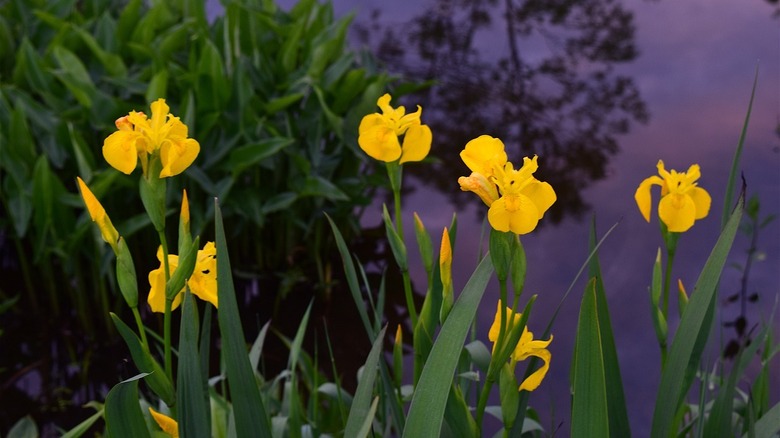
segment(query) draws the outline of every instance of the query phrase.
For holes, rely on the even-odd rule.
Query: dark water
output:
[[[518,19],[513,34],[505,19],[508,2],[434,1],[366,2],[335,1],[336,15],[354,11],[362,30],[353,34],[353,43],[378,52],[390,68],[417,78],[435,78],[440,82],[433,90],[403,101],[409,106],[422,104],[424,120],[431,124],[434,134],[433,154],[442,159],[433,172],[423,164],[407,166],[418,177],[405,181],[412,194],[405,199],[406,229],[411,230],[411,213],[416,210],[435,237],[457,211],[460,221],[454,268],[456,290],[465,283],[482,247],[479,238],[485,208],[475,196],[460,197],[456,178],[469,172],[456,156],[468,140],[484,133],[503,138],[512,161],[533,153],[540,154],[540,178],[551,182],[559,194],[560,207],[544,218],[545,226],[522,238],[529,262],[526,292],[539,294],[529,326],[536,332],[542,331],[586,256],[587,232],[591,215],[595,214],[600,234],[619,221],[600,253],[632,429],[636,436],[648,436],[659,377],[660,357],[652,326],[647,288],[656,251],[662,243],[655,220],[648,225],[638,212],[632,195],[641,180],[655,173],[655,162],[663,158],[668,168],[684,170],[694,162],[703,168],[700,183],[714,198],[710,215],[682,236],[672,278],[680,278],[690,291],[718,235],[726,182],[748,105],[755,70],[758,65],[758,84],[740,168],[747,183],[747,195],[760,198],[762,216],[780,213],[780,32],[774,7],[764,2],[691,1],[681,2],[585,2],[597,11],[572,10],[558,14],[533,1],[511,11]],[[583,279],[565,303],[554,328],[553,361],[547,379],[531,398],[531,405],[540,411],[547,430],[566,437],[569,426],[569,372]],[[757,294],[757,302],[746,304],[748,327],[767,319],[780,294],[780,222],[775,221],[761,231],[757,243],[762,256],[750,271],[748,292]],[[741,272],[728,266],[722,278],[716,328],[704,363],[715,364],[722,346],[735,337],[734,328],[726,325],[740,316],[740,305],[727,299],[740,290]],[[483,341],[494,314],[498,291],[495,286],[486,292],[478,313]],[[737,238],[729,262],[744,264],[750,242],[742,233]],[[575,93],[583,89],[600,97],[578,95],[569,103],[560,87]],[[378,208],[364,222],[373,225],[379,222]],[[674,304],[671,311],[670,334],[678,321]],[[771,388],[780,388],[780,376],[775,368]],[[557,19],[582,26],[568,29],[555,23]],[[582,29],[595,22],[595,37]],[[566,40],[584,34],[579,46]],[[514,78],[511,70],[519,65],[521,73]],[[418,274],[415,283],[423,285],[425,276]],[[510,43],[508,35],[515,35],[517,48]],[[774,334],[780,333],[780,326],[775,318]],[[772,400],[780,400],[780,392],[774,390]],[[586,53],[567,53],[575,48]],[[618,36],[610,39],[608,28]]]
[[[741,167],[750,194],[760,197],[762,215],[780,214],[780,37],[773,7],[763,1],[589,2],[593,9],[578,7],[565,13],[535,1],[509,8],[517,20],[512,29],[504,19],[509,2],[436,1],[342,1],[335,1],[336,16],[356,11],[352,45],[376,52],[389,68],[416,80],[437,78],[437,86],[400,101],[408,106],[422,104],[423,118],[434,130],[435,165],[407,165],[405,212],[407,238],[412,246],[412,212],[418,212],[438,244],[439,233],[457,211],[460,221],[453,271],[456,291],[465,284],[483,246],[479,240],[485,208],[474,195],[460,193],[456,178],[469,172],[456,156],[467,140],[486,133],[503,138],[512,162],[537,152],[541,166],[538,176],[554,185],[560,200],[537,231],[522,238],[530,262],[525,292],[539,294],[529,328],[540,333],[586,257],[588,220],[595,213],[600,234],[620,220],[600,253],[632,428],[635,436],[647,436],[658,383],[659,355],[650,317],[647,287],[656,250],[662,243],[655,223],[645,224],[633,202],[633,193],[640,180],[654,173],[659,157],[670,167],[683,170],[695,162],[702,166],[700,185],[712,193],[712,213],[681,238],[674,274],[691,289],[717,237],[724,190],[733,153],[743,123],[756,65],[759,69],[759,81]],[[78,328],[42,320],[37,326],[4,326],[4,343],[14,342],[13,356],[27,365],[2,383],[2,433],[19,417],[31,411],[54,432],[53,424],[71,426],[92,413],[73,406],[104,397],[109,387],[135,370],[119,340],[84,339]],[[566,437],[569,427],[569,370],[583,280],[578,281],[554,326],[553,361],[547,379],[531,398],[531,405],[540,412],[546,430]],[[748,288],[759,300],[746,306],[749,325],[767,318],[780,292],[780,220],[762,230],[757,244],[765,257],[753,266]],[[721,324],[737,317],[741,308],[726,299],[740,288],[740,271],[727,269],[722,279],[721,300],[713,344],[706,362],[715,363],[722,345],[734,336],[734,329]],[[478,312],[482,341],[493,316],[498,289],[491,283]],[[351,318],[339,311],[353,305],[346,295],[315,312],[314,322]],[[334,354],[343,363],[365,346],[346,330],[331,337],[344,340]],[[750,240],[739,234],[729,262],[743,263]],[[368,229],[379,224],[380,202],[366,212],[363,222]],[[258,312],[244,326],[255,334],[269,314]],[[413,274],[417,290],[425,287],[420,269]],[[293,333],[296,317],[289,317],[285,333]],[[780,377],[775,369],[771,388],[780,388]],[[283,309],[283,315],[299,315],[303,309]],[[98,374],[115,377],[95,385]],[[410,251],[413,266],[419,266],[416,251]],[[270,309],[274,302],[261,302],[257,308]],[[256,290],[247,287],[247,300]],[[678,323],[673,316],[670,331]],[[772,403],[780,398],[775,390]]]

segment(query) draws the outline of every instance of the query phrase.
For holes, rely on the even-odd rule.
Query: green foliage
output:
[[[169,192],[177,193],[185,185],[193,199],[221,198],[230,246],[240,269],[250,272],[285,271],[295,249],[297,266],[314,282],[324,281],[315,265],[330,249],[329,236],[318,223],[320,216],[311,212],[325,211],[350,235],[358,229],[353,207],[369,202],[372,186],[360,170],[365,159],[356,150],[357,125],[362,116],[371,110],[390,78],[374,71],[369,57],[347,50],[345,40],[351,17],[335,20],[330,3],[301,2],[288,12],[271,3],[224,2],[224,14],[207,22],[203,2],[179,0],[171,2],[100,0],[89,2],[3,2],[0,9],[0,226],[19,243],[18,259],[35,260],[23,273],[28,294],[69,296],[74,303],[83,292],[100,293],[115,287],[110,274],[90,266],[107,251],[88,231],[83,208],[73,195],[73,175],[81,175],[114,218],[141,201],[132,181],[138,175],[125,176],[108,167],[100,156],[103,139],[116,129],[113,121],[132,110],[148,112],[149,102],[162,96],[189,127],[189,136],[198,140],[202,151],[196,162]],[[141,231],[142,240],[136,244],[149,252],[136,256],[153,260],[156,235],[148,230],[148,222],[127,220],[116,224],[123,237]],[[193,234],[202,234],[212,219],[211,203],[193,203]],[[155,202],[152,220],[158,230],[170,212]],[[97,275],[86,275],[73,282],[73,273],[94,270]],[[92,304],[108,301],[104,298],[86,301],[85,319]]]

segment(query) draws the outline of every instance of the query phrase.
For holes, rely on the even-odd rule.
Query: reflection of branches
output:
[[[619,149],[616,137],[627,132],[632,122],[647,120],[646,110],[632,79],[614,72],[614,65],[635,59],[633,14],[623,8],[618,0],[597,0],[585,2],[540,0],[510,0],[485,2],[477,0],[441,0],[400,28],[409,29],[405,41],[391,30],[386,30],[378,48],[378,56],[391,68],[413,79],[436,78],[437,85],[414,98],[425,107],[425,119],[434,131],[434,152],[441,160],[433,183],[460,204],[471,197],[460,197],[455,180],[466,171],[457,154],[467,141],[481,134],[489,134],[503,139],[512,160],[535,153],[540,155],[540,178],[553,184],[560,199],[550,213],[555,221],[567,215],[579,216],[587,210],[580,191],[594,181],[605,177],[609,160]],[[506,26],[498,27],[499,16]],[[371,28],[381,28],[377,21]]]

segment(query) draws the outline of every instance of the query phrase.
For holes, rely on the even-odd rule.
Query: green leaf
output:
[[[290,207],[298,198],[297,194],[290,192],[284,192],[275,195],[264,202],[263,203],[261,209],[262,214],[266,215],[278,211],[284,210]]]
[[[499,389],[501,405],[501,410],[504,427],[507,430],[511,430],[515,420],[519,403],[519,397],[518,384],[515,377],[514,364],[504,363],[499,372]]]
[[[80,437],[88,431],[92,426],[95,423],[104,416],[104,408],[100,405],[97,412],[88,418],[83,421],[73,428],[63,434],[61,438],[76,438]]]
[[[181,436],[209,438],[210,434],[210,414],[208,404],[208,395],[205,389],[208,383],[203,381],[199,358],[198,347],[199,319],[194,297],[187,288],[184,294],[182,309],[179,345],[179,358],[177,376],[177,403],[179,432]]]
[[[37,438],[39,434],[37,426],[31,417],[29,415],[22,418],[14,424],[10,430],[9,430],[7,438]]]
[[[140,374],[136,376],[119,383],[113,387],[106,397],[105,410],[106,431],[113,438],[137,438],[150,437],[147,426],[140,408],[137,386],[139,379],[144,377],[149,374]]]
[[[42,93],[48,94],[50,90],[50,77],[48,73],[43,70],[41,66],[43,62],[42,59],[27,37],[26,35],[22,40],[16,55],[16,60],[12,76],[15,84],[21,85],[27,83],[30,89]]]
[[[134,332],[114,313],[110,313],[111,318],[130,351],[132,359],[139,371],[147,376],[145,380],[146,384],[169,406],[173,406],[175,402],[175,398],[174,389],[172,384],[161,367],[146,348],[144,348],[141,342]]]
[[[344,434],[345,437],[358,436],[362,425],[364,421],[371,411],[369,404],[373,394],[374,384],[377,372],[376,372],[381,353],[387,326],[383,327],[374,342],[364,365],[362,376],[358,384],[346,424]]]
[[[611,436],[620,437],[627,437],[631,435],[623,386],[617,351],[615,344],[603,279],[601,272],[597,249],[595,218],[592,223],[589,241],[589,249],[592,255],[589,267],[589,274],[591,278],[595,278],[595,284],[596,302],[605,376],[607,402],[609,413],[609,429]]]
[[[674,432],[673,427],[678,411],[691,384],[694,370],[698,367],[703,348],[703,341],[709,337],[712,320],[712,314],[716,298],[717,285],[741,219],[744,206],[744,196],[741,196],[737,206],[732,213],[712,251],[697,281],[684,315],[681,320],[669,350],[667,361],[662,373],[654,411],[651,435],[661,437],[671,436]]]
[[[120,236],[117,246],[116,263],[116,267],[117,283],[122,294],[129,307],[134,308],[138,307],[138,294],[137,277],[131,253],[124,238]]]
[[[416,387],[403,433],[403,437],[435,437],[440,435],[447,400],[453,376],[465,339],[493,270],[489,257],[485,257],[481,262],[464,288],[443,326],[434,344]]]
[[[303,197],[307,196],[320,197],[333,201],[348,201],[349,197],[333,183],[319,176],[313,175],[308,175],[304,181],[302,186],[296,188],[299,196]]]
[[[780,430],[780,403],[777,403],[755,422],[754,429],[756,437],[771,437],[776,435]],[[742,438],[748,438],[747,432]]]
[[[232,150],[227,161],[226,166],[232,173],[235,177],[248,168],[254,166],[261,161],[274,155],[283,149],[294,143],[294,139],[281,137],[274,137],[251,144],[238,147]]]
[[[169,75],[167,69],[163,69],[156,73],[152,78],[149,83],[147,91],[145,95],[146,102],[153,102],[160,98],[167,98],[167,88]]]
[[[401,271],[404,272],[408,271],[408,263],[406,247],[402,239],[399,235],[389,215],[389,213],[385,204],[383,204],[383,220],[385,227],[388,242],[390,246],[395,259]]]
[[[79,58],[72,52],[61,46],[55,46],[53,50],[53,54],[59,65],[62,70],[54,73],[63,83],[81,105],[87,108],[91,108],[93,96],[96,94],[96,89],[85,67]]]
[[[169,280],[166,285],[166,299],[174,299],[177,294],[183,289],[187,280],[191,277],[195,267],[199,246],[199,236],[192,241],[187,252],[179,255],[179,262],[177,268],[172,272]]]
[[[592,279],[589,283],[584,294],[581,306],[575,347],[573,393],[571,432],[571,437],[606,437],[610,436],[605,370],[596,296],[596,280]]]
[[[365,330],[371,340],[374,335],[362,297],[357,275],[354,263],[341,233],[331,217],[326,213],[325,215],[330,225],[341,257],[345,275],[347,281],[348,287],[359,314]]]
[[[301,100],[305,95],[301,93],[293,93],[291,94],[269,100],[265,105],[264,110],[267,115],[272,115],[287,108],[289,106]]]
[[[368,435],[371,430],[378,404],[379,397],[374,397],[370,407],[363,420],[363,422],[359,429],[355,435],[344,435],[347,436],[354,436],[357,438],[364,438]]]
[[[215,229],[217,253],[217,276],[219,311],[217,312],[219,325],[222,336],[222,350],[233,408],[237,436],[252,436],[271,437],[271,427],[249,360],[246,349],[246,342],[242,328],[235,293],[221,210],[218,202],[215,198]]]

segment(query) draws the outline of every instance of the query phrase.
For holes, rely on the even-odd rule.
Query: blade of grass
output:
[[[455,303],[436,340],[421,374],[420,379],[414,393],[403,433],[403,437],[434,437],[440,435],[447,400],[453,376],[465,339],[493,270],[489,255],[479,265]]]
[[[198,352],[198,338],[199,326],[197,308],[194,302],[194,298],[187,287],[182,305],[181,323],[179,345],[179,358],[177,376],[177,401],[179,432],[181,436],[194,437],[209,437],[211,432],[209,422],[210,417],[209,410],[207,406],[208,396],[205,390],[207,383],[202,380],[203,376],[200,365],[200,360]]]
[[[589,239],[589,247],[593,255],[590,262],[589,271],[590,277],[595,279],[596,308],[597,312],[604,366],[609,425],[610,435],[618,437],[626,437],[631,436],[624,392],[618,359],[606,296],[596,245],[596,227],[594,216]]]
[[[271,427],[248,357],[245,338],[241,325],[235,293],[221,210],[215,197],[215,228],[217,255],[217,280],[219,309],[217,313],[220,330],[222,334],[222,345],[227,378],[233,406],[237,436],[254,436],[271,437]]]
[[[576,341],[576,354],[574,360],[574,370],[571,437],[606,437],[610,436],[605,368],[601,337],[600,318],[598,314],[596,286],[596,279],[592,279],[589,283],[583,296],[579,317]]]
[[[364,365],[362,376],[357,388],[355,394],[349,413],[344,433],[345,437],[359,436],[365,420],[369,415],[371,410],[369,406],[369,402],[372,398],[377,367],[384,340],[384,336],[388,326],[382,328],[372,346]],[[370,415],[372,419],[374,415]]]
[[[741,155],[748,127],[758,79],[758,66],[756,66],[749,104],[743,125],[733,159],[731,168],[727,182],[726,191],[724,198],[723,210],[721,220],[721,230],[725,226],[729,216],[729,209],[731,208],[737,175]]]
[[[717,285],[741,219],[744,206],[744,195],[742,195],[728,222],[724,228],[697,281],[689,302],[670,347],[666,365],[662,373],[654,411],[652,426],[652,436],[665,437],[672,435],[677,413],[692,382],[693,374],[699,363],[703,348],[702,339],[706,340],[710,332]]]
[[[755,422],[754,429],[756,437],[771,437],[776,435],[780,430],[780,403],[777,403]],[[748,436],[746,433],[743,437],[744,438]]]

